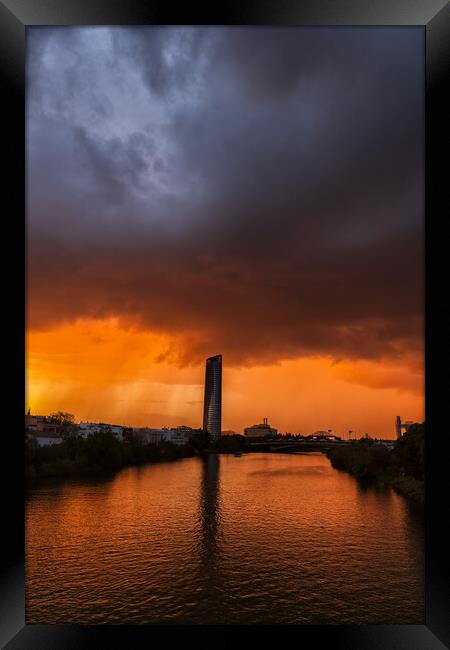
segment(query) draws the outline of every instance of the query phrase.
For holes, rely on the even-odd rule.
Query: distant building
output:
[[[195,429],[189,426],[185,425],[180,425],[182,426],[173,427],[169,428],[173,431],[179,432],[181,434],[185,434],[183,435],[189,436],[194,435],[192,434],[197,433],[202,430],[200,429]]]
[[[124,426],[123,428],[122,426],[122,436],[124,441],[129,441],[132,439],[133,435],[133,428]]]
[[[204,404],[203,429],[209,433],[212,440],[216,440],[221,434],[221,417],[222,395],[222,355],[218,355],[210,357],[206,360],[205,381]]]
[[[333,431],[331,430],[318,430],[310,436],[313,439],[321,439],[325,438],[331,440],[341,440],[341,437],[337,436],[331,432]]]
[[[46,416],[35,415],[31,415],[29,410],[26,416],[25,414],[25,428],[30,432],[35,433],[39,433],[58,434],[62,431],[60,425],[48,422]]]
[[[97,424],[97,423],[84,422],[80,422],[78,426],[79,428],[79,435],[82,437],[87,437],[87,436],[96,432],[100,430]]]
[[[123,441],[123,431],[124,427],[118,425],[114,425],[105,423],[81,422],[78,424],[79,429],[79,433],[82,437],[86,437],[94,433],[104,431],[110,430],[118,440]]]
[[[161,444],[166,438],[167,429],[158,429],[145,427],[141,428],[133,428],[133,434],[140,440],[146,444]]]
[[[60,444],[63,440],[62,436],[49,434],[47,435],[37,434],[32,434],[32,436],[40,447],[45,446],[50,446]]]
[[[165,435],[165,441],[181,446],[186,445],[189,441],[190,436],[191,436],[194,430],[189,427],[178,427],[166,430]]]
[[[403,423],[400,416],[398,416],[397,415],[395,424],[396,436],[397,439],[401,438],[403,434],[402,430],[407,431],[408,429],[413,423],[412,421],[406,421]]]
[[[36,423],[32,422],[26,428],[26,436],[28,441],[32,441],[34,440],[39,447],[48,446],[59,444],[64,440],[60,433],[59,426],[46,424],[44,416],[27,416],[30,417],[42,417],[41,421]],[[42,424],[41,428],[37,427]]]
[[[244,429],[244,435],[247,437],[259,437],[274,436],[278,433],[277,429],[271,427],[268,423],[267,418],[263,418],[263,423],[253,425]]]
[[[163,442],[169,442],[181,446],[187,444],[191,435],[196,431],[190,427],[181,426],[174,428],[152,428],[146,427],[133,429],[133,434],[139,439],[146,444],[160,444]]]
[[[29,410],[26,416],[25,414],[25,427],[30,430],[37,430],[39,425],[45,421],[45,417],[43,416],[31,415]]]

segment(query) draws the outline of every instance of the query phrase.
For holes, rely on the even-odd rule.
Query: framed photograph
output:
[[[445,239],[439,209],[448,181],[438,158],[444,151],[444,77],[450,58],[450,10],[447,2],[311,2],[185,15],[144,3],[1,1],[0,60],[4,90],[8,211],[13,233],[18,282],[6,282],[19,322],[5,318],[14,356],[4,462],[5,542],[0,641],[7,650],[109,647],[110,643],[147,647],[159,625],[169,634],[216,627],[251,635],[263,625],[265,634],[294,632],[302,643],[347,648],[435,649],[450,647],[444,478],[449,472],[445,446],[444,383],[431,385],[430,377],[448,368],[437,287],[445,272]]]

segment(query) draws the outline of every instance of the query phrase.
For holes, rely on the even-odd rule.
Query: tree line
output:
[[[48,477],[90,474],[94,475],[107,472],[114,472],[124,467],[152,462],[167,461],[191,456],[195,454],[195,449],[191,446],[178,446],[168,442],[163,442],[159,444],[147,444],[133,435],[126,443],[119,440],[108,428],[92,433],[84,438],[73,432],[63,434],[63,439],[61,443],[47,446],[39,446],[33,437],[28,437],[26,445],[26,473],[28,478]]]
[[[344,447],[330,449],[327,454],[333,467],[349,472],[362,481],[376,481],[389,484],[418,501],[423,502],[424,498],[425,463],[425,423],[414,423],[394,444],[393,449],[389,449],[369,438],[364,438],[350,443]]]

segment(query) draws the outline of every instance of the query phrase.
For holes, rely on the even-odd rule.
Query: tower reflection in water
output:
[[[220,490],[220,457],[215,454],[209,454],[202,461],[202,478],[200,496],[200,506],[199,511],[200,517],[199,572],[200,570],[199,581],[203,595],[202,602],[205,616],[209,618],[216,618],[214,615],[217,610],[218,603],[223,597],[223,582],[220,567],[220,559],[222,551]]]

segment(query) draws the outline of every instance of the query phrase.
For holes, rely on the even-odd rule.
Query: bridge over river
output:
[[[251,442],[247,442],[246,448],[250,451],[259,451],[280,452],[317,451],[325,452],[331,448],[342,446],[346,446],[350,443],[346,441],[319,439],[321,440],[272,441],[274,440]]]

